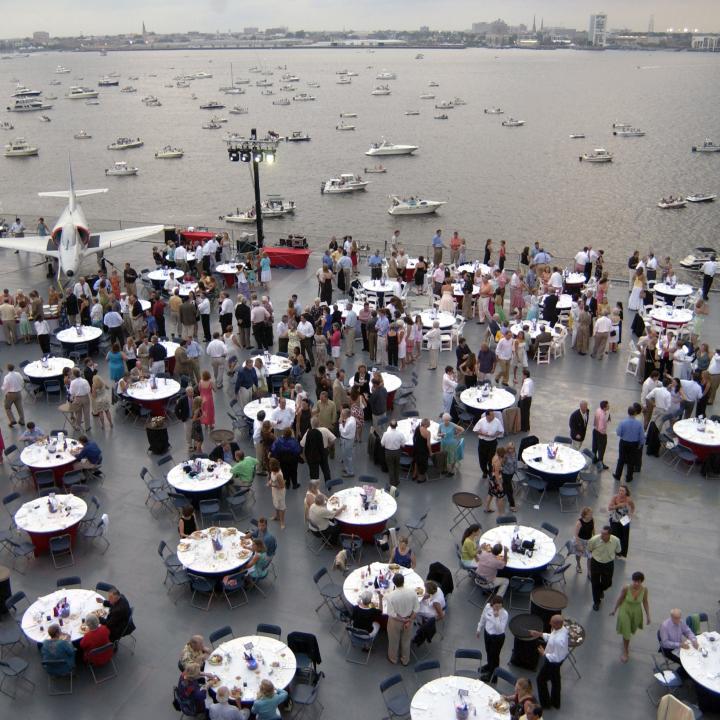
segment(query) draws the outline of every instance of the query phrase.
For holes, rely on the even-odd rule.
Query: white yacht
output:
[[[201,128],[203,129],[210,130],[222,129],[223,126],[219,123],[213,121],[209,121],[207,122],[202,124]]]
[[[300,131],[294,131],[289,135],[284,138],[288,142],[303,142],[310,141],[311,137],[306,132]]]
[[[81,86],[72,86],[65,96],[68,99],[88,99],[97,98],[99,95],[99,91]]]
[[[78,131],[80,132],[74,134],[74,139],[83,140],[93,138],[91,137],[93,136],[83,129],[83,130]]]
[[[287,201],[278,195],[269,195],[266,201],[263,201],[261,205],[263,219],[280,218],[289,215],[294,214],[296,206],[294,201]],[[224,216],[220,216],[220,219],[231,223],[248,224],[256,222],[256,215],[254,206],[242,214],[238,209],[235,213],[231,213]]]
[[[345,75],[343,75],[339,77],[339,78],[336,82],[336,84],[348,85],[352,83],[352,79]]]
[[[484,109],[484,113],[486,114],[495,115],[503,115],[505,111],[498,107],[492,107],[494,108],[489,108]]]
[[[410,155],[420,148],[414,145],[394,144],[382,138],[380,143],[373,143],[369,149],[365,154],[369,156],[396,155]]]
[[[15,90],[11,96],[19,98],[30,97],[36,97],[41,95],[42,91],[38,90],[34,90],[24,86],[18,84]]]
[[[434,100],[436,96],[432,93],[424,93],[420,95],[420,99],[425,100]]]
[[[386,96],[391,94],[391,91],[388,85],[379,85],[372,90],[371,95],[378,96]]]
[[[435,109],[440,109],[444,110],[449,109],[453,109],[455,106],[453,102],[451,101],[442,101],[440,102],[435,104]]]
[[[434,119],[439,120],[448,120],[449,118],[449,116],[445,113],[441,113],[443,114],[434,115]]]
[[[184,153],[183,148],[177,148],[167,145],[155,153],[155,159],[178,159],[183,157]]]
[[[119,86],[119,79],[115,77],[105,76],[98,82],[98,87],[112,87]]]
[[[20,113],[38,111],[47,110],[52,108],[52,104],[47,103],[39,98],[17,98],[13,106],[8,106],[6,111]]]
[[[336,130],[339,131],[354,131],[357,127],[353,124],[345,124],[345,123],[341,121],[337,126],[336,124]]]
[[[121,88],[120,92],[123,93],[133,93],[137,92],[137,89],[133,86],[128,85],[130,86],[125,86]]]
[[[619,122],[615,122],[611,125],[613,129],[628,129],[632,127],[632,125],[628,123]]]
[[[584,133],[573,133],[569,135],[570,140],[571,139],[585,139],[585,137],[586,137]]]
[[[385,70],[383,70],[375,76],[377,80],[393,80],[397,79],[396,73]]]
[[[316,97],[310,94],[302,92],[297,95],[293,96],[293,101],[306,102],[311,101],[315,101]]]
[[[62,85],[62,82],[59,80],[53,80],[49,82],[50,87],[51,86],[58,86]]]
[[[112,143],[107,146],[107,150],[125,150],[133,148],[137,148],[143,146],[144,142],[139,138],[134,139],[121,137]]]
[[[366,190],[369,181],[362,180],[360,177],[350,173],[345,173],[336,178],[329,179],[321,184],[321,194],[344,194]]]
[[[511,117],[507,120],[501,122],[502,126],[507,127],[519,127],[525,124],[525,120],[518,120]]]
[[[272,104],[278,106],[287,106],[291,105],[291,101],[289,99],[285,98],[280,98],[280,99],[272,101]]]
[[[645,135],[645,131],[638,128],[625,127],[613,130],[613,135],[619,137],[640,137]]]
[[[387,172],[387,168],[386,168],[381,164],[372,167],[368,167],[364,168],[364,174],[383,174]]]
[[[672,196],[668,198],[664,198],[659,202],[657,204],[658,207],[662,209],[678,209],[683,208],[687,205],[686,200],[680,197],[676,198]]]
[[[437,211],[439,207],[447,203],[443,201],[426,200],[412,197],[408,199],[402,199],[395,195],[391,195],[390,198],[392,202],[391,206],[387,212],[392,215],[420,215],[433,213]]]
[[[296,88],[292,85],[283,85],[279,88],[281,92],[294,92]]]
[[[14,125],[9,121],[1,121],[0,124],[0,130],[3,130],[10,131],[14,129]]]
[[[213,75],[209,73],[201,71],[201,72],[194,73],[191,77],[193,78],[191,79],[210,79],[214,76]]]
[[[310,81],[307,83],[309,88],[318,88],[320,87],[320,83],[315,81]]]
[[[231,114],[236,114],[240,115],[249,113],[248,112],[248,108],[246,107],[236,105],[228,111]]]
[[[228,122],[228,118],[223,117],[215,115],[213,115],[210,120],[210,122],[219,123],[226,123]]]
[[[345,113],[340,113],[340,117],[343,118],[357,118],[357,113],[353,112],[343,112]]]
[[[142,98],[142,102],[148,107],[158,107],[162,106],[161,101],[155,96],[150,95]]]
[[[692,152],[704,152],[708,153],[713,152],[720,152],[720,144],[713,143],[710,139],[706,139],[702,145],[692,146]]]
[[[687,202],[696,203],[711,202],[715,200],[717,196],[716,194],[700,193],[695,193],[697,194],[690,195],[685,198]]]
[[[216,110],[225,108],[225,105],[219,102],[213,100],[199,105],[200,109],[209,110]]]
[[[39,153],[38,147],[32,146],[23,138],[16,138],[5,146],[4,157],[22,157],[37,156]]]
[[[300,82],[300,78],[297,76],[293,74],[285,74],[281,76],[280,80],[285,83]]]
[[[273,86],[273,82],[265,79],[257,81],[256,82],[255,84],[257,88],[258,87],[266,88],[271,87]]]
[[[138,168],[136,167],[128,166],[127,162],[123,161],[118,161],[110,168],[105,170],[106,176],[129,176],[138,174]]]
[[[585,153],[578,157],[580,161],[595,163],[607,163],[612,161],[613,155],[604,148],[596,148],[590,153]]]
[[[419,116],[421,111],[417,110],[409,110],[404,112],[405,117],[406,116]]]
[[[56,68],[55,73],[58,74],[67,74],[71,72],[71,69],[68,68],[62,65],[58,65]]]

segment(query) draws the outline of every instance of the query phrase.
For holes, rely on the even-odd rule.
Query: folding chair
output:
[[[327,569],[323,567],[318,570],[313,576],[313,581],[323,601],[314,609],[317,614],[323,606],[327,607],[332,613],[332,609],[329,604],[331,600],[336,600],[342,596],[342,587],[333,582]]]
[[[466,677],[474,679],[479,679],[479,675],[481,667],[480,664],[482,661],[482,651],[475,649],[457,649],[454,654],[454,666],[453,675],[458,676]],[[472,661],[471,663],[462,662],[462,661]],[[472,664],[472,668],[467,666]]]
[[[228,625],[227,625],[209,633],[208,638],[212,648],[215,649],[219,641],[225,638],[233,639],[234,635],[232,628]]]
[[[114,656],[115,647],[113,643],[108,643],[88,652],[85,659],[92,676],[95,684],[99,684],[113,678],[117,677],[118,671],[114,661]],[[108,672],[101,671],[102,668],[108,669]]]
[[[65,534],[49,538],[49,547],[54,567],[57,569],[74,565],[74,558],[72,550],[72,542],[70,534]],[[62,556],[68,556],[69,562],[62,563]],[[59,559],[61,564],[58,564]]]
[[[393,720],[396,718],[404,720],[410,716],[410,699],[402,677],[399,673],[382,681],[379,687],[386,709],[389,714],[389,720]]]
[[[376,638],[376,635],[367,632],[367,631],[355,628],[350,623],[345,629],[349,640],[345,656],[346,662],[357,664],[367,665],[369,661],[373,645]],[[358,656],[352,657],[354,648],[359,648],[361,652]]]

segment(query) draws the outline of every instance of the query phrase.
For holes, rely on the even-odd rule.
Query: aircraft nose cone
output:
[[[73,277],[74,273],[72,270],[68,270],[67,269],[66,274],[68,277]]]

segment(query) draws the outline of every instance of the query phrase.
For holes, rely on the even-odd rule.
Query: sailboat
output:
[[[235,85],[234,81],[233,72],[233,66],[231,62],[230,66],[231,84],[232,85],[219,88],[219,90],[225,94],[236,95],[240,95],[245,94],[245,90]]]

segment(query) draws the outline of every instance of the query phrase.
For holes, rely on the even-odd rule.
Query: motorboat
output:
[[[632,127],[632,125],[628,123],[616,122],[612,124],[612,128],[615,130],[616,129],[628,129]]]
[[[281,92],[294,92],[296,88],[292,85],[283,85],[279,88]]]
[[[291,101],[289,99],[285,98],[280,98],[282,99],[275,100],[271,103],[274,105],[279,106],[287,106],[291,105]]]
[[[435,99],[435,95],[431,93],[424,93],[420,95],[420,99],[425,100],[433,100]]]
[[[4,157],[23,157],[36,156],[40,153],[38,147],[30,145],[24,138],[16,138],[5,145]]]
[[[140,79],[139,76],[128,76],[128,80],[133,81],[137,81]]]
[[[43,114],[44,115],[40,115],[39,120],[42,122],[51,122],[51,118],[47,115]]]
[[[297,76],[293,74],[285,74],[280,77],[282,82],[290,83],[295,82],[300,82],[300,78]]]
[[[645,131],[637,128],[626,127],[628,128],[621,128],[613,130],[613,135],[619,137],[640,137],[645,135]]]
[[[72,100],[77,99],[88,99],[97,98],[99,95],[99,91],[89,88],[81,86],[71,86],[65,97]]]
[[[230,114],[235,114],[240,115],[249,113],[248,112],[248,107],[238,106],[237,105],[232,107],[229,111]]]
[[[389,195],[392,203],[387,212],[392,215],[420,215],[434,213],[447,201],[441,201],[427,200],[411,197],[408,199],[402,199],[395,195]]]
[[[111,87],[119,85],[119,79],[112,77],[108,76],[104,76],[98,83],[98,87]]]
[[[692,146],[692,152],[704,152],[708,153],[713,152],[720,152],[720,144],[713,143],[710,139],[706,139],[702,144],[704,145]]]
[[[585,137],[586,137],[584,133],[573,133],[569,135],[570,139],[585,139]]]
[[[386,96],[391,94],[391,91],[388,85],[378,85],[371,91],[371,95],[378,96]]]
[[[233,84],[237,86],[248,85],[249,85],[251,81],[249,79],[242,78],[234,80]]]
[[[685,198],[687,202],[696,203],[711,202],[715,200],[717,196],[716,194],[707,194],[702,193],[690,195]]]
[[[12,97],[17,97],[21,98],[26,97],[36,97],[41,95],[42,91],[38,90],[34,90],[24,86],[18,84],[15,90],[12,95]]]
[[[61,65],[57,65],[55,72],[57,74],[67,74],[71,72],[71,69]]]
[[[715,249],[708,247],[698,247],[694,249],[694,254],[689,254],[679,261],[679,264],[686,269],[696,271],[700,271],[704,263],[709,260],[715,260],[718,254]]]
[[[340,117],[343,118],[357,118],[357,113],[353,112],[343,112],[345,113],[340,113]]]
[[[484,109],[484,114],[497,115],[503,115],[505,111],[498,107],[488,109]]]
[[[123,93],[133,93],[138,92],[136,88],[132,86],[125,86],[121,88],[120,92]]]
[[[394,144],[383,138],[382,138],[380,143],[373,143],[365,154],[369,156],[396,155],[410,155],[420,148],[414,145]]]
[[[231,86],[233,87],[228,87],[220,88],[220,91],[227,95],[240,95],[245,94],[246,91],[243,88],[235,86]]]
[[[321,194],[344,194],[366,190],[369,181],[362,180],[360,177],[349,173],[342,174],[337,178],[332,178],[321,183]]]
[[[436,115],[435,114],[434,119],[439,120],[445,120],[449,119],[449,116],[445,113],[441,113],[443,114]]]
[[[311,88],[318,88],[320,87],[320,83],[315,81],[310,81],[306,84]]]
[[[10,131],[14,129],[14,125],[11,122],[7,121],[1,121],[0,124],[0,130],[5,130]]]
[[[141,147],[144,145],[144,142],[139,138],[134,139],[121,137],[112,143],[107,146],[107,150],[124,150]]]
[[[315,101],[316,97],[310,94],[306,93],[301,93],[292,97],[293,101],[304,102]]]
[[[78,131],[80,132],[74,134],[74,139],[80,140],[91,139],[92,137],[93,136],[83,129],[83,130]]]
[[[429,81],[428,86],[431,87],[439,87],[439,83],[435,81]]]
[[[306,133],[302,131],[293,131],[291,134],[285,137],[285,140],[289,142],[303,142],[310,141],[311,137]]]
[[[59,80],[53,80],[49,82],[50,87],[51,86],[58,86],[62,85],[62,82]]]
[[[52,108],[52,105],[38,98],[17,98],[13,106],[7,106],[7,112],[16,112],[20,113],[47,110]]]
[[[406,116],[419,116],[421,111],[417,110],[409,110],[404,112],[405,117]]]
[[[137,175],[139,171],[137,167],[128,166],[127,162],[123,161],[116,161],[111,168],[105,170],[106,176],[126,176]]]
[[[142,98],[142,102],[149,107],[158,107],[162,105],[162,104],[156,96],[150,95]]]
[[[462,106],[467,105],[467,102],[463,99],[459,97],[455,97],[452,102],[456,107],[458,106]]]
[[[263,220],[284,217],[288,215],[294,214],[296,207],[294,201],[285,201],[281,196],[275,195],[270,195],[267,200],[262,202],[261,207],[262,216]],[[219,219],[231,223],[246,224],[255,223],[257,218],[254,206],[245,212],[240,212],[238,208],[235,213],[231,213],[220,217]]]
[[[345,124],[345,123],[341,121],[337,126],[336,124],[336,130],[339,131],[354,131],[356,128],[356,126],[352,124]]]
[[[175,159],[182,158],[184,154],[183,148],[177,148],[167,145],[155,153],[155,159]]]
[[[212,74],[202,71],[195,73],[191,76],[192,78],[197,80],[204,79],[210,79],[214,76]]]
[[[666,198],[662,198],[660,202],[657,203],[657,206],[662,209],[677,209],[684,208],[687,204],[685,199],[681,197],[674,197],[672,195]]]
[[[227,123],[228,119],[223,117],[219,117],[215,115],[211,117],[210,122],[221,123]]]
[[[209,130],[222,129],[222,124],[213,121],[209,121],[207,122],[202,124],[201,128],[204,129]]]
[[[202,104],[199,107],[204,110],[216,110],[225,108],[225,105],[219,102],[213,100]]]
[[[393,80],[397,79],[396,73],[385,70],[383,70],[375,76],[377,80]]]
[[[96,99],[90,99],[85,101],[85,105],[90,106],[96,106],[100,105],[100,101]]]
[[[46,98],[48,100],[57,100],[57,96],[55,95],[47,95]]]
[[[441,101],[440,103],[436,103],[435,105],[435,109],[453,109],[455,104],[451,101]]]
[[[120,73],[116,71],[115,71],[108,73],[107,77],[112,78],[118,78],[120,77]],[[157,77],[157,75],[155,74],[149,74],[149,77]]]
[[[613,155],[603,148],[596,148],[590,153],[585,153],[579,157],[580,162],[603,163],[611,162],[613,158]]]
[[[261,79],[263,80],[256,81],[255,85],[258,87],[264,88],[271,87],[273,86],[273,82],[266,79]]]
[[[387,172],[387,169],[382,165],[377,165],[373,167],[368,167],[364,168],[364,174],[383,174]]]
[[[266,89],[261,91],[261,95],[266,96],[270,96],[274,94],[272,90],[268,89]]]
[[[525,120],[517,120],[511,117],[507,120],[501,122],[502,126],[507,127],[519,127],[525,124]]]
[[[339,78],[336,82],[336,84],[348,85],[352,83],[352,79],[349,77],[345,75],[344,75],[339,77]]]

